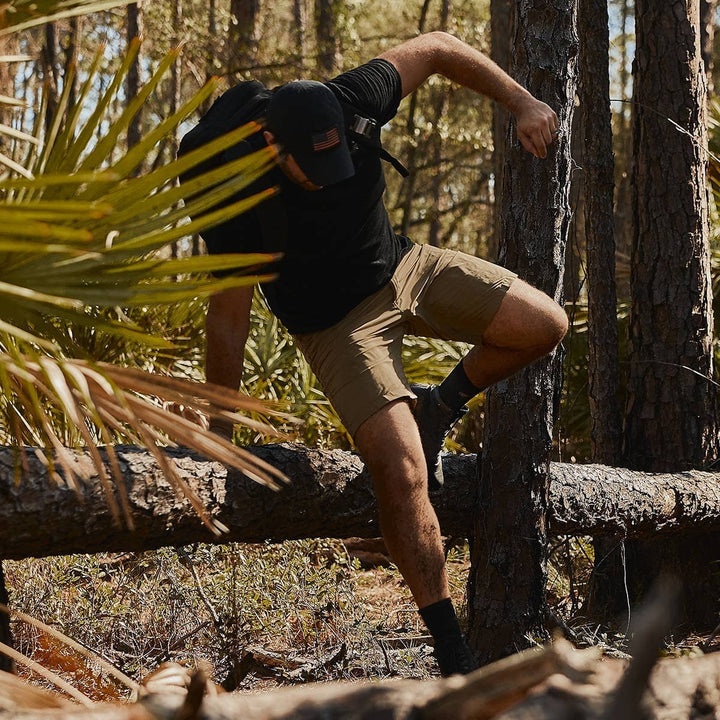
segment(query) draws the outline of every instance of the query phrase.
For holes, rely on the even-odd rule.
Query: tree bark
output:
[[[306,63],[307,51],[308,11],[308,5],[307,0],[293,0],[293,16],[295,28],[294,37],[295,52],[297,69],[302,74],[305,68]]]
[[[406,125],[406,137],[410,140],[407,146],[404,161],[408,170],[409,174],[400,187],[402,202],[397,204],[401,207],[401,219],[399,227],[399,234],[406,236],[410,234],[410,228],[413,218],[413,210],[415,201],[417,181],[419,173],[418,162],[421,156],[419,144],[419,137],[416,137],[418,104],[421,90],[410,94]],[[430,4],[430,0],[424,0],[421,9],[418,24],[418,35],[425,32]]]
[[[291,479],[291,485],[276,493],[242,476],[184,450],[168,450],[187,482],[194,488],[213,515],[230,529],[220,537],[210,535],[187,502],[177,497],[148,452],[130,445],[117,448],[136,528],[134,532],[114,525],[100,482],[87,455],[77,452],[75,465],[85,481],[80,497],[68,487],[53,485],[41,461],[28,452],[26,476],[17,483],[14,449],[0,449],[0,559],[92,552],[143,550],[201,542],[256,542],[318,537],[378,537],[375,496],[360,457],[344,450],[318,451],[301,445],[254,446],[250,451],[284,471]],[[637,538],[684,533],[699,535],[720,529],[720,475],[708,473],[651,474],[601,466],[550,463],[549,533]],[[468,537],[475,523],[476,455],[447,455],[444,460],[446,483],[443,491],[432,495],[444,535]]]
[[[491,259],[497,258],[500,245],[500,240],[503,234],[500,202],[501,190],[503,186],[503,177],[505,157],[505,145],[507,140],[508,112],[501,103],[494,103],[493,108],[493,148],[492,163],[494,174],[495,201],[493,207],[493,228],[488,249],[488,254]],[[506,72],[510,72],[512,27],[512,3],[508,0],[491,0],[490,4],[491,36],[491,59]]]
[[[557,352],[494,387],[488,395],[480,481],[480,510],[476,526],[468,591],[471,645],[485,662],[528,646],[528,636],[541,634],[545,603],[548,471],[556,391],[560,387],[561,363]],[[517,141],[507,148],[503,194],[504,232],[501,263],[518,272],[522,277],[557,300],[561,301],[563,262],[571,213],[569,197],[571,167],[570,140],[576,86],[575,69],[577,49],[575,0],[551,3],[538,0],[518,1],[514,44],[514,74],[520,83],[557,111],[561,135],[542,161],[523,150]]]
[[[41,51],[41,59],[43,79],[47,101],[44,120],[45,132],[49,134],[57,112],[59,100],[58,56],[57,27],[55,22],[47,22],[44,28],[44,40]]]
[[[260,4],[259,0],[230,0],[230,22],[227,40],[227,66],[230,74],[237,80],[246,79],[238,69],[247,69],[253,65],[257,56],[259,36],[259,22]]]
[[[607,0],[578,0],[578,33],[580,40],[579,69],[579,92],[584,134],[583,164],[585,179],[585,229],[587,248],[589,361],[588,365],[592,455],[594,461],[614,466],[620,460],[622,440],[619,398],[619,364],[615,270],[615,246],[613,209],[614,171],[609,84],[609,40]]]
[[[701,43],[701,50],[706,76],[708,88],[708,95],[712,95],[714,90],[713,85],[713,68],[714,64],[713,53],[715,30],[715,17],[717,6],[717,0],[700,0],[700,21]]]
[[[143,32],[143,25],[142,2],[128,4],[126,20],[126,38],[128,45],[136,38],[142,38]],[[137,96],[141,87],[141,56],[139,51],[128,69],[125,81],[126,96],[128,102]],[[140,140],[142,136],[142,126],[143,114],[141,108],[130,122],[127,132],[127,145],[129,149],[135,146]],[[136,172],[141,173],[141,167]]]
[[[607,0],[579,0],[578,8],[579,62],[579,92],[584,141],[582,165],[584,170],[585,210],[585,234],[587,246],[588,314],[588,375],[591,430],[591,456],[593,461],[613,466],[619,464],[622,448],[622,428],[619,395],[620,389],[615,268],[615,241],[613,204],[614,180],[613,142],[609,82],[609,29]],[[612,605],[614,589],[602,580],[606,568],[620,564],[619,544],[615,539],[595,538],[593,553],[598,565],[591,576],[585,606],[585,611],[594,618],[608,619],[607,609]]]
[[[652,0],[638,0],[636,8],[637,54],[635,64],[635,122],[634,233],[632,273],[631,355],[628,385],[629,395],[625,454],[632,466],[646,470],[702,467],[718,457],[717,393],[713,385],[713,325],[706,167],[707,162],[706,87],[700,54],[698,0],[657,3]]]
[[[705,466],[718,457],[717,391],[714,382],[712,289],[711,285],[707,183],[706,79],[700,51],[699,0],[676,0],[662,3],[640,0],[636,3],[635,118],[634,231],[632,269],[632,301],[625,457],[631,468],[677,470]],[[632,603],[640,599],[658,572],[672,573],[683,579],[683,621],[699,628],[714,625],[718,619],[706,601],[708,596],[720,597],[720,574],[709,572],[703,546],[680,538],[660,542],[627,544],[625,573]],[[720,547],[720,535],[706,541],[710,548]]]
[[[319,72],[327,78],[334,76],[340,69],[342,62],[342,57],[339,33],[339,16],[341,5],[341,0],[315,0],[315,24],[317,48],[317,60]]]

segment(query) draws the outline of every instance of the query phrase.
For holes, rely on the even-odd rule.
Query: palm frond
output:
[[[178,493],[188,498],[206,525],[217,533],[223,529],[208,513],[161,447],[179,442],[274,489],[287,479],[278,471],[208,430],[208,418],[221,417],[265,434],[275,432],[263,418],[280,414],[241,394],[180,379],[152,375],[141,369],[96,362],[80,339],[113,338],[119,348],[138,346],[172,355],[175,342],[146,323],[141,312],[195,299],[232,287],[247,285],[272,277],[261,270],[274,255],[168,257],[167,245],[244,211],[268,197],[272,190],[243,199],[239,194],[272,166],[273,154],[264,150],[202,175],[180,188],[178,176],[260,129],[256,123],[241,128],[188,155],[139,177],[136,168],[160,141],[213,94],[218,83],[212,81],[173,115],[161,121],[131,151],[120,151],[129,122],[175,61],[176,51],[167,56],[138,95],[125,108],[119,119],[108,116],[138,47],[135,42],[99,100],[88,109],[103,55],[97,54],[71,109],[67,92],[60,97],[58,112],[41,138],[27,133],[9,136],[11,143],[27,145],[26,164],[0,179],[0,379],[4,440],[18,446],[20,458],[29,446],[43,460],[52,479],[77,488],[83,478],[67,446],[83,446],[89,454],[116,520],[133,526],[113,443],[121,440],[145,445]],[[18,28],[41,19],[33,14],[52,8],[61,14],[80,9],[97,9],[107,4],[67,1],[60,3],[5,3],[0,9],[5,19],[12,14]],[[195,422],[172,411],[179,406],[190,410]],[[217,280],[211,272],[233,269],[235,274]],[[133,364],[132,350],[115,352]],[[98,141],[97,127],[109,128]],[[36,121],[36,134],[46,126]]]
[[[0,5],[0,36],[21,31],[43,24],[47,22],[110,9],[129,4],[132,0],[9,0]]]
[[[219,417],[248,425],[265,434],[277,434],[271,426],[241,415],[238,411],[279,415],[258,400],[230,392],[225,388],[148,374],[138,370],[73,359],[57,359],[38,354],[31,356],[16,353],[0,355],[0,385],[3,395],[2,405],[13,433],[21,446],[37,446],[36,453],[44,463],[53,481],[78,489],[81,478],[71,455],[48,420],[49,408],[67,418],[77,432],[91,456],[105,490],[111,510],[117,522],[121,520],[121,509],[116,502],[112,480],[120,493],[120,506],[126,507],[123,480],[115,462],[106,463],[97,447],[102,443],[110,453],[112,444],[108,428],[112,428],[132,442],[139,442],[147,447],[179,494],[186,496],[208,527],[217,533],[223,529],[207,514],[201,502],[159,446],[168,437],[197,450],[207,457],[240,470],[259,483],[275,489],[287,479],[283,474],[251,454],[209,431],[206,426],[165,410],[158,402],[157,398],[191,409],[201,418]],[[124,520],[132,527],[132,519],[126,511]]]

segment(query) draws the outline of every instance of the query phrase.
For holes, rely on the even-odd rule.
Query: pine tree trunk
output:
[[[488,396],[480,480],[481,507],[476,528],[468,590],[471,644],[484,662],[528,646],[528,635],[541,633],[545,603],[548,473],[556,392],[560,386],[561,363],[557,352],[492,389]],[[514,44],[514,76],[534,94],[558,112],[561,135],[545,160],[535,159],[516,142],[507,149],[503,193],[504,235],[500,261],[557,300],[561,300],[563,261],[571,213],[569,198],[571,168],[570,139],[576,84],[575,70],[577,50],[575,0],[548,4],[539,0],[519,0]]]
[[[449,103],[449,93],[442,87],[433,102],[433,114],[432,118],[433,128],[431,139],[431,153],[433,160],[433,175],[431,183],[431,192],[432,204],[431,217],[428,230],[428,244],[436,247],[440,246],[441,225],[441,208],[443,197],[444,174],[443,151],[444,144],[440,126],[442,119],[448,111]],[[450,18],[451,8],[450,0],[442,0],[439,29],[443,31],[447,30]]]
[[[578,33],[580,40],[579,70],[580,105],[583,119],[584,141],[583,164],[585,180],[585,229],[587,248],[589,361],[588,365],[592,454],[593,461],[615,466],[620,458],[622,441],[619,399],[619,365],[613,205],[614,177],[609,81],[609,40],[607,0],[578,0]]]
[[[713,68],[714,64],[713,53],[715,30],[715,18],[717,6],[717,0],[700,0],[700,20],[701,42],[701,50],[708,86],[708,95],[712,95],[714,90],[713,85]]]
[[[420,90],[411,94],[409,104],[405,131],[406,137],[412,139],[407,148],[404,160],[409,174],[400,187],[402,202],[397,203],[402,208],[399,234],[406,236],[410,234],[410,229],[413,218],[413,213],[415,197],[415,192],[418,176],[418,161],[421,155],[416,134],[417,125],[416,121]],[[430,0],[424,0],[421,9],[418,25],[418,34],[425,32],[430,4]]]
[[[676,0],[660,3],[651,0],[638,0],[636,7],[637,45],[634,86],[635,111],[634,140],[636,167],[633,182],[634,228],[628,395],[625,454],[629,466],[645,470],[702,468],[718,457],[717,391],[713,383],[713,324],[706,175],[706,79],[700,51],[699,0]],[[651,543],[627,543],[627,578],[632,602],[643,594],[658,572],[674,573],[683,579],[683,620],[701,628],[717,621],[713,605],[720,595],[720,576],[712,563],[720,559],[720,536],[697,543],[684,539]]]
[[[639,0],[636,7],[637,51],[635,77],[635,120],[634,233],[632,275],[631,353],[626,443],[626,455],[633,467],[650,470],[701,467],[718,457],[716,388],[712,385],[713,371],[712,337],[713,325],[706,176],[707,149],[705,77],[700,56],[698,0],[677,0],[665,3]]]
[[[305,68],[307,52],[308,10],[307,0],[293,0],[293,16],[295,27],[295,46],[296,62],[298,70],[301,74]]]
[[[318,68],[321,74],[328,78],[332,77],[340,70],[342,62],[341,46],[339,36],[339,14],[342,0],[315,0],[315,23],[317,47],[317,58]]]
[[[57,111],[59,101],[57,29],[55,22],[47,22],[44,28],[44,40],[41,52],[41,59],[43,80],[47,97],[47,102],[44,121],[46,133],[49,133]]]
[[[588,366],[592,461],[615,466],[621,457],[622,443],[621,417],[619,402],[619,359],[616,309],[615,254],[613,203],[614,177],[609,82],[609,32],[607,0],[579,0],[578,11],[580,107],[583,119],[583,161],[585,184],[585,227],[587,247],[589,361]],[[595,567],[590,581],[585,611],[595,618],[607,618],[614,601],[613,590],[604,580],[609,568],[619,569],[620,555],[618,541],[614,539],[594,538]]]
[[[497,258],[502,235],[501,190],[503,182],[503,173],[505,158],[505,147],[507,139],[508,112],[500,103],[495,103],[493,107],[493,157],[492,161],[495,184],[495,202],[493,208],[493,231],[491,235],[488,250],[488,255],[491,260]],[[491,59],[507,72],[510,72],[511,53],[510,40],[512,36],[512,5],[510,0],[491,0],[490,5],[491,29]]]
[[[142,1],[128,5],[126,23],[126,38],[129,45],[135,38],[142,38],[143,28]],[[139,52],[129,67],[125,82],[126,94],[128,99],[137,97],[141,87],[141,56]],[[142,136],[142,108],[132,119],[128,127],[127,136],[128,149],[134,147],[140,140]]]
[[[226,54],[229,73],[238,80],[248,79],[242,74],[247,72],[255,62],[258,51],[260,0],[230,0],[230,22],[228,33]]]

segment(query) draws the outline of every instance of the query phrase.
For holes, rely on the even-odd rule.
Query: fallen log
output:
[[[74,453],[76,475],[84,481],[80,493],[52,483],[43,464],[28,450],[20,480],[18,454],[11,448],[0,449],[0,559],[94,552],[148,550],[169,545],[178,546],[195,542],[255,542],[317,537],[373,537],[379,535],[372,484],[358,456],[341,450],[321,451],[294,444],[258,446],[248,450],[285,472],[293,482],[277,493],[184,449],[168,450],[185,481],[195,489],[212,516],[230,529],[218,539],[205,529],[186,500],[177,496],[150,455],[140,448],[125,446],[116,448],[128,493],[136,530],[132,532],[113,523],[102,488],[88,454]],[[720,475],[695,471],[670,474],[650,474],[603,466],[551,463],[549,522],[551,533],[636,538],[675,532],[703,533],[720,531]],[[466,536],[474,521],[476,462],[475,455],[446,455],[444,459],[446,487],[432,496],[445,535]]]

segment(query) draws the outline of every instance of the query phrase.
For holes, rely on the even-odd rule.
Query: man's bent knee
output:
[[[550,297],[541,291],[518,279],[509,288],[495,316],[482,337],[485,344],[503,348],[523,350],[533,350],[538,357],[550,352],[563,340],[568,328],[568,320],[564,309]]]
[[[355,441],[373,480],[377,493],[389,497],[407,497],[416,493],[427,493],[425,461],[416,425],[407,401],[402,400],[390,403],[362,424],[355,433]]]
[[[547,337],[546,351],[550,352],[556,348],[564,338],[568,330],[569,324],[568,316],[563,308],[550,298],[551,305],[548,310],[546,331]]]

